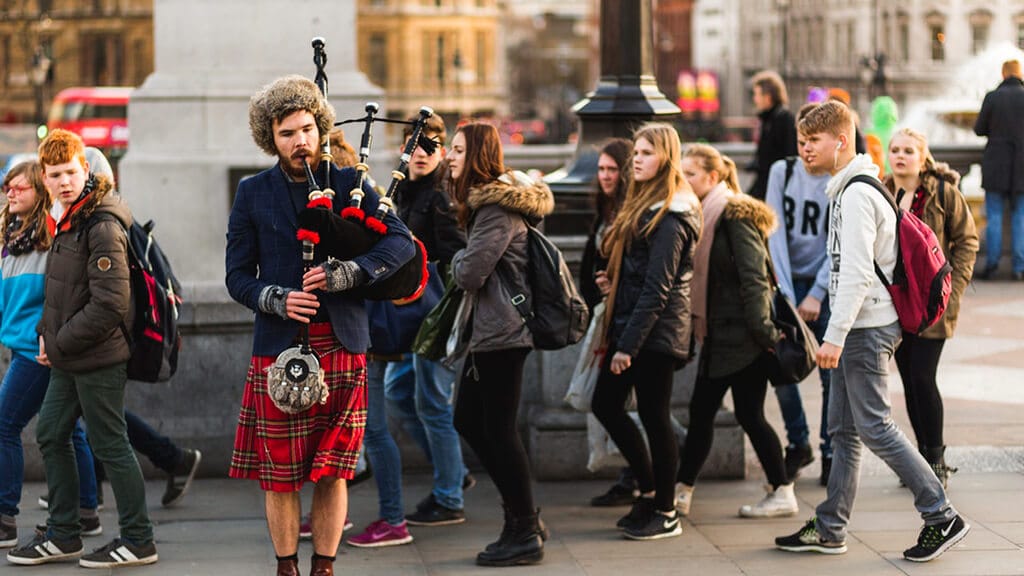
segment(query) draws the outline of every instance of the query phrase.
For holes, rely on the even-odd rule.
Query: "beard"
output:
[[[295,180],[304,181],[308,178],[305,169],[302,164],[301,159],[288,157],[280,157],[280,164],[284,172],[290,177]],[[319,164],[314,155],[308,155],[305,160],[310,164],[310,169],[315,172]]]

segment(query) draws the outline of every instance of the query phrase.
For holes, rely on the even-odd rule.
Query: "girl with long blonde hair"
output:
[[[629,513],[617,522],[629,539],[646,540],[681,535],[682,524],[674,508],[674,482],[678,460],[677,442],[671,425],[670,410],[673,373],[689,359],[691,336],[689,287],[692,274],[694,248],[701,230],[701,205],[680,171],[680,140],[673,126],[653,122],[643,126],[634,133],[633,177],[625,200],[602,245],[610,260],[607,273],[598,276],[599,287],[607,294],[606,354],[593,396],[592,410],[626,458],[635,475],[641,495]],[[650,445],[649,452],[638,429],[624,409],[629,393],[635,389],[638,411]]]

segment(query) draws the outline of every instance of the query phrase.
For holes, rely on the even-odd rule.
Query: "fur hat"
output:
[[[279,121],[297,111],[308,111],[315,117],[321,139],[326,138],[333,128],[335,112],[331,104],[324,99],[315,83],[308,79],[296,74],[282,77],[263,87],[250,99],[249,110],[249,125],[254,142],[266,153],[273,156],[278,154],[275,146],[272,126],[274,121]]]

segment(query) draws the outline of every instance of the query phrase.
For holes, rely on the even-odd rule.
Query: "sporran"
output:
[[[317,403],[325,404],[330,393],[325,382],[325,375],[320,366],[319,358],[306,343],[288,348],[279,354],[273,365],[268,369],[267,392],[275,406],[284,413],[296,414],[307,410]]]

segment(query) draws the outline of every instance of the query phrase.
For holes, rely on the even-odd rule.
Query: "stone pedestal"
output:
[[[542,480],[560,480],[584,478],[594,475],[613,477],[619,470],[613,466],[591,473],[586,469],[589,455],[585,414],[575,411],[563,401],[580,352],[578,344],[558,351],[534,351],[529,355],[525,369],[521,413],[529,453],[535,476]],[[730,411],[720,410],[716,418],[714,444],[702,472],[702,477],[727,478],[743,478],[745,471],[744,434]],[[672,398],[672,413],[685,428],[689,423],[688,406],[692,394],[696,373],[697,363],[695,359],[682,370],[676,373]],[[556,241],[571,267],[577,270],[586,237],[570,237],[556,237]]]
[[[312,79],[315,75],[311,38],[325,37],[328,60],[326,70],[330,80],[330,99],[340,118],[361,117],[366,101],[380,101],[382,93],[357,70],[355,37],[356,17],[354,0],[307,0],[292,2],[269,0],[156,0],[154,5],[155,71],[132,95],[129,107],[130,149],[120,165],[120,187],[138,220],[156,219],[156,232],[181,282],[199,285],[223,285],[225,235],[229,211],[239,178],[271,166],[276,160],[262,153],[251,140],[248,124],[248,102],[258,88],[285,74],[298,74]],[[357,128],[353,128],[347,139],[358,142]]]

